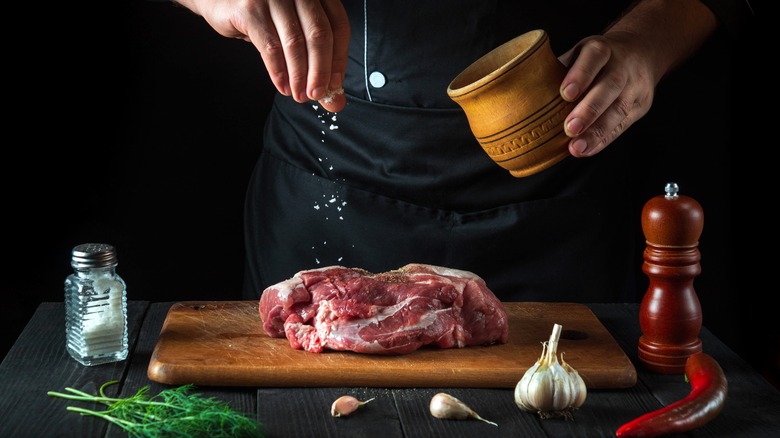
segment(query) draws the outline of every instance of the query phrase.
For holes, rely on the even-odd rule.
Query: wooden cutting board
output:
[[[614,339],[587,306],[581,304],[520,302],[504,304],[509,315],[510,335],[508,344],[454,349],[424,348],[402,356],[380,356],[327,350],[320,354],[292,349],[286,338],[271,338],[263,332],[257,301],[190,301],[173,304],[166,317],[148,367],[148,377],[155,382],[174,385],[192,384],[208,386],[303,387],[385,387],[404,388],[429,387],[513,388],[527,369],[535,363],[542,353],[542,342],[548,340],[555,323],[561,324],[563,329],[558,351],[572,367],[578,371],[589,388],[624,388],[634,386],[637,378],[635,368]]]

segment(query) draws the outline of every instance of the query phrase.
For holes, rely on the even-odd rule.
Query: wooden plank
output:
[[[341,438],[358,437],[404,437],[406,425],[398,418],[396,401],[393,396],[394,390],[378,388],[268,388],[258,389],[258,417],[268,437],[337,437]],[[361,400],[375,399],[348,416],[336,417],[331,416],[330,409],[333,402],[342,395],[351,395]]]
[[[696,436],[732,436],[771,437],[780,436],[780,393],[742,358],[718,338],[707,327],[702,327],[700,334],[704,352],[710,355],[718,361],[729,381],[729,393],[726,405],[716,419],[696,431]],[[632,398],[625,403],[633,402],[635,398],[642,404],[640,409],[631,411],[626,408],[615,412],[622,414],[621,423],[632,419],[641,414],[675,402],[688,395],[691,389],[690,384],[686,382],[682,374],[672,375],[659,374],[646,370],[638,359],[637,348],[638,340],[642,333],[638,324],[627,325],[625,321],[635,318],[638,323],[639,303],[627,303],[622,305],[610,304],[589,304],[592,309],[611,332],[616,334],[615,338],[623,347],[629,357],[638,367],[639,386],[647,387],[650,392],[635,393],[631,391],[625,395]]]
[[[71,387],[95,395],[102,384],[112,380],[121,380],[127,366],[128,360],[94,366],[84,366],[70,357],[65,348],[65,312],[63,303],[44,302],[40,304],[33,316],[0,366],[0,393],[5,394],[0,400],[0,410],[4,419],[0,424],[0,436],[48,436],[71,437],[102,436],[110,423],[97,417],[80,415],[66,410],[67,406],[102,409],[101,405],[46,396],[47,391],[66,392],[64,387]],[[128,301],[128,331],[130,346],[135,343],[139,333],[139,329],[148,305],[146,301]],[[116,395],[122,386],[118,383],[107,388],[107,395]]]
[[[149,394],[157,394],[171,386],[152,381],[147,376],[147,369],[157,338],[169,309],[175,303],[152,303],[141,328],[138,341],[135,346],[121,393],[122,397],[132,396],[143,386],[150,386]],[[257,419],[257,395],[255,389],[236,387],[210,387],[194,387],[192,393],[197,393],[206,398],[212,397],[226,403],[232,408],[250,418]],[[111,424],[105,437],[112,438],[126,438],[129,434],[117,426]]]
[[[173,304],[167,315],[149,363],[148,376],[153,381],[168,384],[192,383],[205,386],[318,387],[355,386],[398,388],[438,387],[513,388],[524,372],[536,362],[542,351],[541,342],[548,339],[554,323],[562,324],[564,332],[559,344],[559,353],[564,353],[566,361],[580,373],[589,388],[626,388],[636,384],[636,370],[623,351],[587,306],[573,303],[504,303],[510,318],[510,336],[508,344],[457,349],[424,348],[409,354],[398,356],[383,356],[331,351],[318,354],[292,349],[286,339],[270,337],[263,332],[256,301],[190,301]]]

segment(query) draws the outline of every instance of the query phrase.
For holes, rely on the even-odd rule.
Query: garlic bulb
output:
[[[571,412],[582,406],[585,401],[587,393],[586,385],[580,375],[562,358],[559,364],[556,354],[562,326],[555,323],[549,341],[543,343],[542,355],[532,367],[527,370],[522,378],[516,385],[514,395],[517,406],[525,411],[536,411],[543,419],[555,416],[563,416],[571,419]]]

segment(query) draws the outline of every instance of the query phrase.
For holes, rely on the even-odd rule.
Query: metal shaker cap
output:
[[[73,247],[71,265],[74,268],[92,268],[109,266],[118,262],[116,251],[112,245],[100,243],[85,243]]]
[[[678,184],[674,182],[671,182],[666,184],[665,189],[665,196],[667,199],[671,199],[678,198],[679,196],[679,188]]]

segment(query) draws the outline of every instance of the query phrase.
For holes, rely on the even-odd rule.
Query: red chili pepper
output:
[[[687,359],[685,367],[685,374],[692,387],[691,392],[683,399],[655,411],[647,413],[621,426],[616,432],[616,436],[621,438],[638,437],[650,437],[684,432],[700,427],[714,419],[721,411],[727,398],[728,388],[727,379],[717,361],[705,353],[700,352],[692,355]]]

